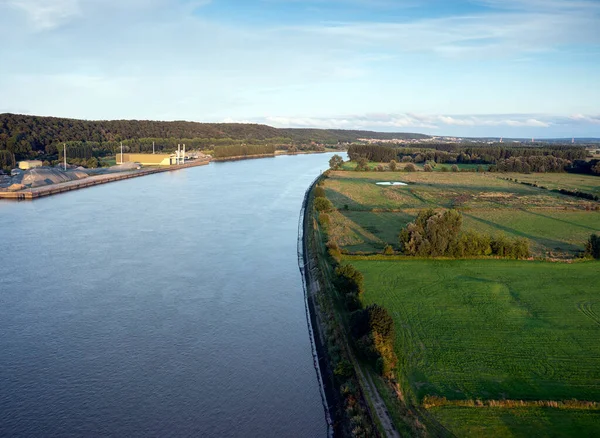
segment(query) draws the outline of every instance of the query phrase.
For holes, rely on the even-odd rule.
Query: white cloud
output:
[[[444,115],[406,114],[369,114],[367,115],[352,115],[326,118],[304,117],[286,117],[270,116],[260,121],[279,127],[303,127],[337,129],[382,129],[386,130],[403,128],[416,129],[430,129],[434,130],[441,129],[445,126],[474,127],[500,127],[504,126],[511,127],[548,128],[554,124],[548,115],[547,120],[540,120],[524,114],[517,119],[514,115],[509,118],[503,115],[490,115],[486,116],[472,115],[454,116]]]
[[[4,0],[4,4],[20,11],[24,13],[34,28],[38,30],[45,30],[57,27],[80,15],[81,11],[79,0]]]

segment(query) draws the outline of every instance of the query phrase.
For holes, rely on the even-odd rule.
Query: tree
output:
[[[368,170],[368,162],[367,158],[363,157],[359,157],[357,161],[356,171],[364,171]]]
[[[452,246],[457,240],[462,224],[462,215],[455,210],[449,210],[437,213],[432,209],[420,211],[416,219],[407,225],[402,231],[400,235],[400,243],[405,254],[415,256],[434,257],[448,255]]]
[[[395,171],[397,168],[397,162],[395,160],[391,160],[389,164],[389,168],[391,171]]]
[[[319,185],[318,184],[315,188],[315,197],[326,197],[326,193],[324,187]]]
[[[407,172],[415,172],[416,170],[416,168],[414,164],[412,163],[407,163],[404,169]]]
[[[455,164],[451,166],[451,171],[454,172],[458,172],[459,170],[458,166]]]
[[[343,159],[340,155],[334,154],[329,161],[329,163],[330,169],[335,170],[339,169],[342,165],[344,161],[343,160]]]
[[[592,167],[592,172],[595,174],[600,175],[600,160],[596,165]]]
[[[319,212],[329,212],[333,210],[333,204],[327,198],[323,197],[316,197],[314,203],[315,209]]]
[[[16,165],[16,163],[14,155],[12,152],[5,150],[0,150],[0,169],[4,169],[10,172],[10,169],[14,168]]]
[[[586,255],[587,255],[596,259],[600,259],[600,236],[596,234],[592,234],[589,239],[586,245]]]

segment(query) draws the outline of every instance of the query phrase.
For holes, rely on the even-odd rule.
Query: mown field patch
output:
[[[457,437],[518,437],[527,438],[539,436],[552,437],[587,437],[600,436],[600,411],[594,410],[566,410],[546,408],[520,408],[516,409],[498,408],[441,407],[440,407],[430,409],[434,417],[444,424]]]
[[[460,399],[586,400],[600,402],[600,297],[597,286],[600,282],[600,263],[586,262],[572,264],[497,260],[416,260],[412,261],[351,261],[365,276],[365,304],[378,303],[390,311],[395,321],[397,334],[395,348],[401,364],[400,371],[418,401],[428,394],[451,400]]]
[[[466,230],[475,230],[495,235],[502,233],[512,237],[524,237],[529,238],[534,255],[567,258],[575,256],[583,250],[585,242],[591,233],[600,231],[600,212],[594,210],[600,203],[563,195],[501,179],[494,174],[430,172],[407,173],[397,172],[332,172],[325,184],[327,196],[341,213],[357,227],[364,227],[366,232],[375,235],[377,239],[365,239],[360,237],[347,246],[340,244],[344,250],[351,252],[381,252],[386,245],[398,246],[398,235],[402,227],[416,216],[419,210],[429,208],[455,208],[462,212]],[[376,181],[402,181],[409,185],[388,187],[375,185]],[[572,177],[568,174],[557,174],[571,181]]]

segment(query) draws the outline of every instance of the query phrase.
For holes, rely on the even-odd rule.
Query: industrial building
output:
[[[132,153],[117,153],[116,156],[116,164],[122,164],[128,162],[133,162],[138,163],[142,165],[149,166],[168,166],[177,164],[177,158],[175,154],[154,154]]]
[[[23,170],[27,170],[35,168],[42,167],[43,166],[43,162],[39,160],[27,160],[25,161],[21,161],[18,163],[18,167]]]

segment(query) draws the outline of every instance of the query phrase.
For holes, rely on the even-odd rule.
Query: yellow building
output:
[[[43,162],[39,160],[27,160],[25,161],[21,161],[18,163],[18,167],[23,170],[27,170],[35,168],[42,167],[43,166]]]
[[[122,154],[117,152],[116,157],[116,164],[122,164],[128,162],[132,162],[139,163],[146,166],[167,166],[176,164],[176,159],[175,155],[165,154],[151,154],[133,153],[135,154],[127,153]]]

